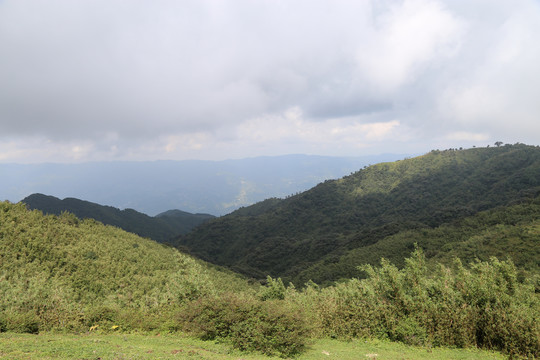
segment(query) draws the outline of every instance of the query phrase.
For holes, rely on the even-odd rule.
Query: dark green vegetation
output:
[[[405,259],[405,266],[401,270],[383,258],[380,267],[363,266],[368,278],[361,280],[353,279],[337,285],[320,290],[315,287],[306,289],[297,299],[315,317],[311,322],[319,325],[323,335],[341,338],[376,337],[415,345],[438,346],[476,347],[501,350],[513,356],[523,356],[531,359],[540,357],[540,278],[537,274],[527,279],[519,279],[518,272],[511,261],[500,261],[494,258],[487,262],[476,261],[465,267],[457,258],[450,267],[440,265],[435,269],[430,268],[422,251],[417,248],[410,258]],[[293,293],[285,296],[293,299],[297,295]]]
[[[385,260],[380,268],[365,267],[366,279],[349,281],[322,289],[312,283],[300,290],[269,277],[266,286],[259,288],[250,285],[243,279],[227,271],[204,264],[169,247],[91,220],[80,220],[68,212],[55,216],[27,210],[24,204],[0,203],[0,331],[36,333],[45,331],[68,332],[142,332],[149,334],[160,332],[180,334],[186,331],[202,338],[223,341],[239,349],[287,357],[306,351],[311,338],[379,338],[428,347],[439,346],[478,347],[503,351],[517,357],[540,357],[539,325],[540,307],[538,276],[518,273],[512,262],[493,259],[488,262],[477,262],[465,268],[458,260],[451,267],[440,266],[434,270],[429,267],[421,250],[416,250],[401,271]]]
[[[178,244],[196,256],[253,277],[262,279],[268,274],[302,285],[310,279],[321,285],[363,274],[356,268],[363,264],[376,264],[384,256],[401,267],[416,242],[425,252],[429,262],[440,261],[447,262],[455,255],[467,261],[477,258],[485,260],[492,256],[509,257],[521,268],[531,271],[539,271],[540,208],[538,198],[540,191],[540,148],[521,144],[489,148],[436,151],[415,158],[367,167],[351,175],[335,181],[327,181],[303,193],[284,199],[271,199],[236,211],[226,216],[212,220],[179,239]]]
[[[59,215],[63,212],[68,212],[74,214],[81,219],[89,218],[94,219],[108,225],[112,225],[133,233],[143,237],[147,237],[162,243],[167,243],[180,234],[185,234],[198,225],[215,217],[208,214],[193,214],[178,210],[170,210],[153,217],[147,215],[136,211],[132,209],[121,210],[110,206],[105,206],[94,203],[73,198],[66,198],[62,200],[55,197],[41,194],[33,194],[20,201],[26,204],[29,209],[36,209],[48,214],[52,214]]]

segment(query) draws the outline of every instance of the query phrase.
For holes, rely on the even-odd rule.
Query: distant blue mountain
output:
[[[19,201],[32,193],[43,193],[61,198],[72,197],[124,209],[129,208],[153,216],[170,209],[179,209],[192,213],[207,213],[215,215],[223,215],[241,207],[272,197],[283,197],[306,190],[325,180],[340,178],[371,164],[402,159],[407,155],[385,154],[373,156],[351,157],[334,157],[299,155],[290,155],[271,157],[259,157],[236,160],[214,161],[202,161],[98,162],[75,164],[0,164],[0,200]]]

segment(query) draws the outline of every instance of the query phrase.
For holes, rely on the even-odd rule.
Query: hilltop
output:
[[[193,214],[178,210],[170,210],[152,217],[131,209],[120,210],[120,209],[74,198],[70,198],[60,199],[53,196],[49,196],[41,194],[32,194],[21,201],[30,209],[35,209],[40,210],[47,214],[59,215],[63,212],[67,212],[72,213],[81,219],[89,218],[102,222],[103,224],[115,226],[143,237],[147,237],[159,242],[165,243],[169,243],[172,239],[180,234],[185,234],[198,225],[214,217],[213,215],[205,214]]]
[[[39,210],[29,211],[24,205],[0,202],[0,331],[2,331],[2,318],[7,317],[13,330],[27,332],[49,329],[78,330],[97,324],[121,323],[126,328],[149,329],[160,325],[171,308],[178,307],[188,300],[229,291],[250,291],[247,282],[239,276],[181,253],[173,248],[135,235],[112,226],[107,226],[90,219],[80,220],[72,214],[44,215]]]
[[[178,244],[193,254],[211,262],[229,267],[246,275],[262,278],[269,274],[291,280],[300,285],[309,279],[321,283],[362,275],[355,267],[364,263],[377,263],[381,256],[390,258],[399,265],[414,247],[415,241],[427,248],[427,257],[441,259],[456,256],[487,258],[491,256],[510,256],[518,263],[532,269],[538,269],[535,241],[539,232],[538,195],[540,191],[540,148],[521,144],[487,148],[435,150],[423,156],[370,166],[337,180],[326,181],[305,192],[283,199],[270,199],[211,221],[178,239]],[[522,249],[527,249],[527,255],[519,255]],[[495,235],[499,227],[505,228]],[[528,236],[515,236],[520,233]]]

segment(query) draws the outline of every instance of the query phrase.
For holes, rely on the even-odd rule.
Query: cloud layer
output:
[[[416,152],[438,147],[491,143],[497,140],[539,144],[540,46],[540,2],[533,0],[463,0],[281,1],[269,0],[123,1],[119,0],[61,1],[2,0],[0,8],[0,161],[73,161],[115,159],[202,158],[213,159],[289,153],[318,153],[332,155],[353,155],[382,152]]]

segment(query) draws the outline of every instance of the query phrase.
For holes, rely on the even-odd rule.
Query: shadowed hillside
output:
[[[429,256],[440,256],[444,250],[459,255],[464,251],[470,259],[471,251],[447,243],[472,241],[460,227],[460,221],[487,210],[528,203],[540,193],[540,148],[519,144],[499,147],[458,150],[433,151],[423,156],[390,163],[377,164],[335,181],[326,181],[307,191],[286,199],[271,199],[211,221],[179,239],[179,244],[203,259],[226,266],[251,276],[262,278],[267,274],[283,277],[301,284],[310,279],[319,282],[338,280],[343,277],[359,276],[356,266],[365,262],[374,263],[382,256],[391,258],[398,263],[411,251],[413,243],[431,234],[439,240],[426,240],[426,244],[432,242],[433,252]],[[496,245],[480,248],[475,252],[481,257],[504,254],[513,255],[512,247],[507,251]],[[537,230],[538,207],[519,210],[530,214],[529,228]],[[453,227],[454,238],[437,235],[435,230],[443,225]],[[409,235],[405,246],[395,245],[405,234]],[[368,255],[374,249],[378,249],[373,256]],[[492,230],[478,228],[479,232]]]
[[[62,200],[55,197],[41,194],[33,194],[20,201],[28,206],[29,209],[36,209],[48,214],[60,215],[64,211],[75,214],[79,219],[89,218],[94,219],[108,225],[116,226],[143,237],[147,237],[162,243],[167,243],[180,234],[185,234],[198,225],[215,217],[208,214],[192,214],[178,210],[171,210],[158,215],[155,218],[131,209],[122,210],[109,206],[105,206],[94,203],[73,198],[66,198]]]

